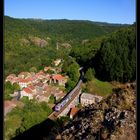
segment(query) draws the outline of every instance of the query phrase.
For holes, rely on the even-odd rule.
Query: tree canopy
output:
[[[136,27],[133,26],[125,28],[113,33],[107,37],[102,41],[100,49],[96,55],[96,57],[94,60],[94,64],[97,74],[96,76],[103,80],[112,81],[114,80],[119,81],[125,82],[136,79],[136,35],[135,28]]]

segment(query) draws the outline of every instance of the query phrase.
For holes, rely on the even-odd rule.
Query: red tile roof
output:
[[[27,83],[31,81],[28,79],[23,79],[19,82],[23,83]]]
[[[43,87],[44,84],[40,82],[38,82],[35,86]]]
[[[45,86],[44,89],[45,91],[48,90],[48,86]]]
[[[48,79],[50,79],[51,75],[47,74],[45,77]]]
[[[34,90],[36,88],[32,85],[28,85],[30,86],[26,87],[32,90]]]
[[[45,74],[42,70],[37,73],[35,74],[38,75],[44,75]]]
[[[23,80],[22,78],[16,77],[14,80],[17,82],[19,82]]]
[[[32,92],[29,88],[24,88],[23,91],[29,94],[33,93]]]
[[[70,115],[74,116],[78,111],[78,108],[74,107],[71,109]]]
[[[33,81],[33,78],[31,77],[26,78],[27,81]]]
[[[53,75],[53,79],[59,80],[63,79],[63,76],[59,74],[55,74],[57,75]]]

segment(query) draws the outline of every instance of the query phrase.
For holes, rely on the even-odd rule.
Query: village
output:
[[[5,82],[10,82],[12,85],[16,83],[17,84],[19,85],[20,89],[21,90],[15,91],[9,95],[12,97],[12,100],[5,100],[4,103],[4,115],[6,116],[7,113],[17,106],[17,102],[24,97],[27,97],[29,101],[30,100],[34,99],[38,102],[47,102],[47,104],[50,100],[50,97],[54,96],[53,97],[55,100],[56,101],[50,105],[52,109],[55,105],[55,102],[61,100],[66,94],[65,91],[65,84],[66,84],[68,80],[68,76],[60,74],[62,72],[61,67],[59,67],[57,66],[61,63],[61,59],[58,59],[53,62],[54,63],[54,67],[48,66],[49,67],[44,67],[44,69],[37,72],[38,73],[32,72],[20,72],[16,77],[16,74],[11,74],[6,77]],[[103,98],[100,96],[98,96],[86,93],[83,93],[80,98],[82,106],[86,106],[89,104],[95,103],[100,101]],[[74,112],[74,115],[77,111],[76,107],[75,109],[72,109],[72,112]],[[51,70],[51,74],[50,72]]]
[[[65,95],[64,91],[66,82],[67,82],[68,78],[68,76],[63,76],[60,74],[61,70],[61,68],[56,66],[58,66],[61,62],[61,59],[59,59],[55,61],[54,62],[55,67],[47,66],[49,67],[44,67],[44,70],[40,70],[40,71],[36,73],[34,72],[23,72],[19,73],[16,77],[16,74],[11,74],[6,77],[5,82],[10,82],[12,85],[16,83],[17,84],[19,85],[20,89],[21,90],[15,91],[9,95],[13,98],[11,102],[10,100],[4,101],[5,107],[5,114],[10,111],[10,110],[16,106],[13,102],[13,100],[18,100],[22,98],[23,97],[28,97],[29,100],[35,99],[36,101],[41,102],[46,101],[44,102],[49,102],[50,97],[52,96],[57,100],[58,100],[64,97]],[[49,71],[53,72],[50,75]]]

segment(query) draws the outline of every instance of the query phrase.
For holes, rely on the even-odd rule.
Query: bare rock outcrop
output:
[[[48,43],[46,40],[45,40],[38,37],[29,37],[30,42],[35,45],[39,47],[43,47],[49,44]]]
[[[96,104],[93,104],[81,109],[78,113],[76,118],[72,121],[62,128],[61,132],[60,132],[62,140],[95,140],[99,139],[106,140],[127,140],[127,139],[131,140],[135,140],[136,138],[136,95],[135,84],[129,84],[131,85],[123,89],[118,89],[114,90],[114,93],[107,98],[103,100],[99,103],[95,105]]]

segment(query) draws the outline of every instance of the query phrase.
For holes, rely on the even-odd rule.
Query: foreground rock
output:
[[[77,116],[73,121],[68,123],[67,125],[63,127],[60,133],[61,135],[61,139],[66,140],[94,140],[98,139],[107,140],[135,140],[136,138],[136,97],[135,84],[130,84],[132,85],[127,86],[127,88],[121,89],[115,89],[113,94],[108,97],[108,98],[103,100],[103,101],[96,105],[90,105],[84,108],[79,111]]]

